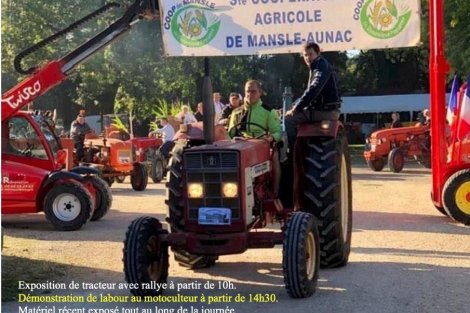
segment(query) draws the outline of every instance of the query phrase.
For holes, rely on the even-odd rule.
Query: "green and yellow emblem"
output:
[[[188,5],[175,12],[175,13],[171,21],[171,31],[175,39],[183,45],[189,47],[201,47],[211,42],[218,32],[220,27],[220,19],[212,13],[213,10],[204,8],[196,5]]]
[[[411,9],[407,6],[405,1],[401,0],[367,0],[361,11],[360,16],[361,25],[367,33],[373,37],[380,39],[387,39],[395,37],[402,32],[409,22],[411,15]]]

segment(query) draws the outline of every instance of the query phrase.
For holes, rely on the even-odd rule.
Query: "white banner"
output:
[[[420,44],[420,29],[421,13],[420,0],[161,0],[160,7],[165,55],[176,56],[202,56],[298,53],[302,44],[307,41],[317,42],[323,51],[334,51],[415,46]]]

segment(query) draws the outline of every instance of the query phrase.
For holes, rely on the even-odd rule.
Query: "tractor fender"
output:
[[[77,173],[70,171],[58,171],[56,172],[51,172],[46,179],[43,185],[43,188],[47,188],[45,187],[50,186],[55,182],[60,179],[70,179],[82,182],[84,177]]]
[[[86,166],[76,166],[70,170],[70,172],[81,175],[92,175],[90,174],[98,175],[100,174],[99,170],[95,169],[97,168]]]
[[[339,132],[343,127],[342,123],[337,120],[325,120],[317,122],[310,123],[306,123],[298,125],[298,130],[297,137],[329,137],[336,138]]]
[[[40,189],[36,201],[36,205],[39,210],[42,211],[44,198],[49,191],[54,185],[57,181],[62,179],[67,180],[74,180],[79,182],[83,182],[84,178],[79,174],[67,171],[56,171],[48,174],[49,175],[45,178],[41,188]]]

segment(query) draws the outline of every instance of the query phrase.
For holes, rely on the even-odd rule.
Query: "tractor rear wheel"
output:
[[[45,196],[43,209],[46,217],[56,229],[66,231],[76,230],[82,227],[90,218],[92,210],[92,197],[88,190],[84,186],[77,182],[72,181],[68,181],[63,183],[55,185]]]
[[[169,208],[169,215],[167,219],[172,233],[180,232],[184,231],[184,207],[182,195],[183,186],[182,185],[182,156],[184,149],[187,145],[186,140],[181,140],[176,142],[172,150],[170,159],[168,165],[168,180],[166,186],[168,190],[168,199],[165,201]],[[217,258],[216,256],[203,256],[191,254],[184,250],[172,248],[176,261],[181,265],[192,269],[199,268],[205,268],[214,265]]]
[[[370,169],[376,172],[382,171],[385,165],[385,160],[382,158],[378,158],[376,159],[367,161],[367,165],[368,165]]]
[[[328,139],[316,138],[309,138],[307,142],[307,149],[308,153],[304,163],[305,173],[303,188],[303,211],[313,214],[318,220],[320,240],[320,266],[326,268],[332,268],[346,265],[350,254],[352,225],[352,197],[351,174],[351,164],[347,140],[343,133],[339,133],[337,138]]]
[[[160,240],[159,235],[167,234],[167,231],[163,229],[162,225],[157,219],[150,217],[140,217],[132,222],[128,228],[124,243],[123,258],[125,278],[128,283],[137,284],[138,289],[131,289],[132,293],[137,296],[155,296],[161,294],[164,289],[155,289],[145,288],[144,284],[149,284],[153,282],[156,284],[166,283],[168,275],[169,262],[168,249],[168,245]]]
[[[289,295],[294,298],[303,298],[311,296],[315,291],[318,276],[320,260],[319,236],[317,227],[314,216],[308,213],[302,212],[295,212],[288,221],[284,236],[283,245],[283,269],[285,286]]]
[[[136,191],[143,191],[146,189],[148,182],[148,175],[146,167],[141,163],[135,163],[134,166],[133,171],[131,175],[131,184],[132,188]]]
[[[456,221],[464,224],[465,225],[470,225],[470,172],[469,168],[464,170],[460,170],[449,177],[444,185],[442,198],[442,202],[445,210],[450,217]]]
[[[389,152],[388,159],[388,165],[391,172],[397,173],[401,172],[404,166],[404,162],[405,162],[403,153],[400,148],[394,148]]]
[[[96,221],[100,219],[105,216],[108,212],[111,206],[112,202],[112,193],[110,188],[107,183],[102,179],[96,176],[90,176],[84,179],[91,182],[96,191],[96,197],[95,203],[96,201],[95,209],[91,217],[91,221]]]
[[[156,183],[160,183],[163,178],[165,170],[164,167],[164,161],[160,153],[156,153],[153,157],[150,168],[150,176],[153,182]]]

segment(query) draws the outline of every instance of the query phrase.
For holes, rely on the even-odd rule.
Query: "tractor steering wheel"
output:
[[[250,122],[241,122],[236,124],[231,128],[229,129],[228,133],[230,137],[234,137],[238,135],[240,135],[240,137],[242,137],[240,129],[240,126],[245,125],[245,127],[249,125],[255,126],[259,128],[264,131],[264,134],[257,136],[253,136],[254,139],[259,139],[269,134],[269,130],[266,128],[256,123]],[[234,136],[232,136],[232,132],[234,129],[235,133]],[[246,132],[250,133],[250,131],[246,130]],[[252,132],[251,132],[252,134],[254,133]]]

